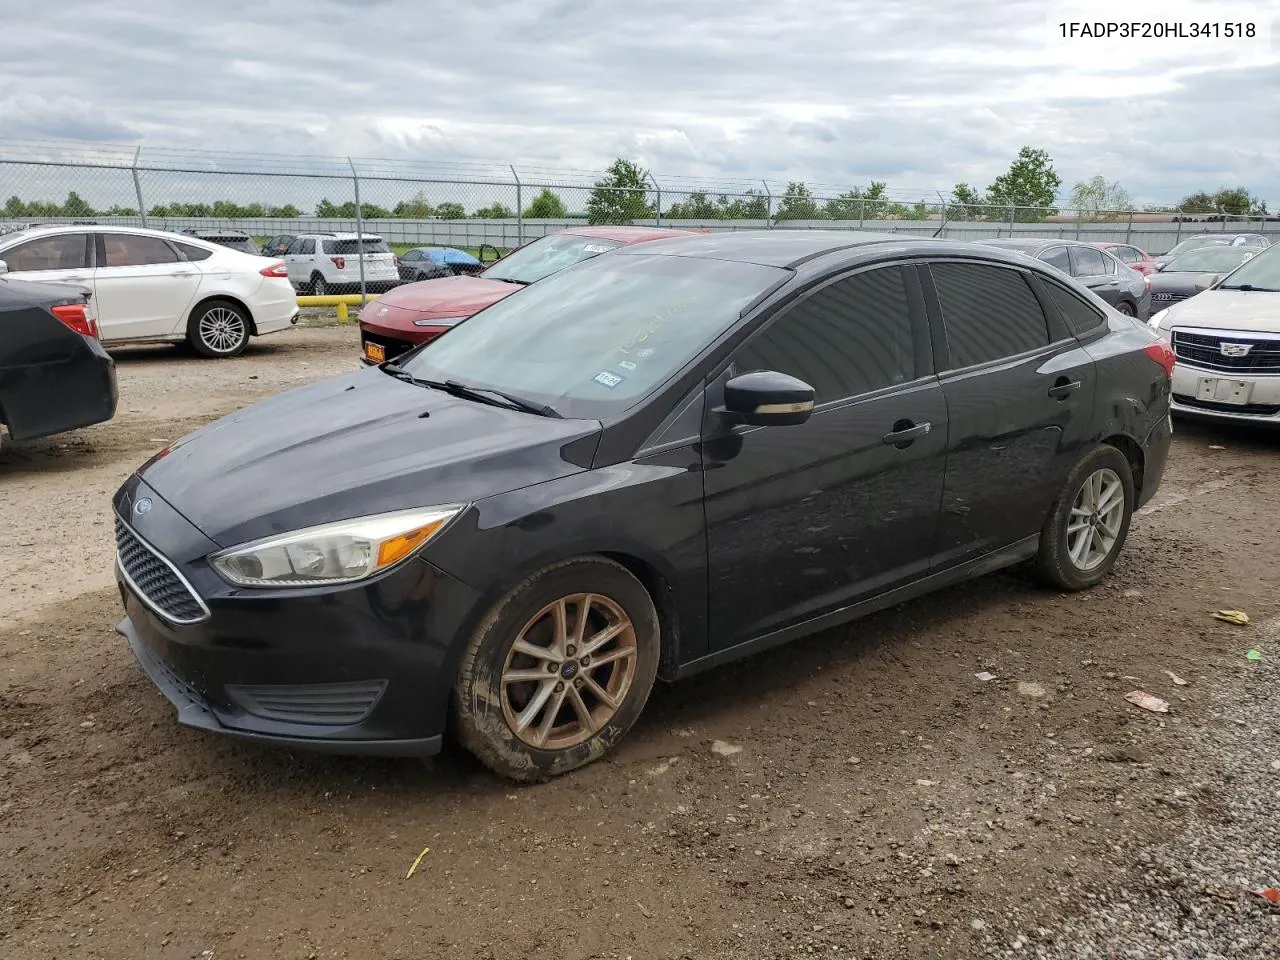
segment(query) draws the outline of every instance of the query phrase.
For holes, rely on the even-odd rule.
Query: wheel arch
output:
[[[184,330],[188,329],[192,320],[200,309],[218,301],[227,302],[241,309],[249,320],[250,336],[258,336],[256,321],[252,310],[243,299],[234,294],[220,293],[210,293],[201,297],[189,310],[186,319]]]
[[[1115,433],[1102,439],[1101,444],[1112,446],[1121,452],[1129,462],[1133,476],[1134,490],[1136,503],[1141,501],[1145,468],[1145,455],[1140,444],[1131,437],[1122,433]]]

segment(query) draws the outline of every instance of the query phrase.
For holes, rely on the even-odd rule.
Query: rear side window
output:
[[[75,269],[84,269],[88,267],[87,252],[87,234],[64,234],[39,238],[0,252],[0,259],[4,260],[11,272]]]
[[[176,244],[187,261],[198,261],[206,259],[212,255],[212,251],[184,243],[178,242]]]
[[[989,265],[962,263],[934,263],[929,266],[940,301],[948,345],[951,369],[958,369],[1011,356],[1045,346],[1050,342],[1046,320],[1039,302],[1021,272]]]
[[[1131,247],[1122,246],[1112,249],[1125,264],[1138,263],[1142,258],[1136,249]]]
[[[1097,329],[1105,320],[1105,315],[1080,298],[1061,287],[1046,280],[1042,280],[1042,285],[1050,300],[1062,316],[1072,333],[1079,337]]]
[[[369,253],[386,253],[390,251],[384,240],[365,237],[361,240],[351,239],[323,240],[323,250],[324,254],[341,255],[355,255],[360,252]]]
[[[1071,254],[1075,264],[1075,275],[1079,277],[1100,276],[1108,272],[1104,256],[1100,250],[1087,247],[1074,247]]]
[[[108,233],[100,235],[106,267],[118,267],[162,264],[179,262],[179,258],[177,253],[169,244],[157,237],[123,234]]]
[[[834,282],[783,313],[766,330],[739,350],[734,359],[739,374],[755,370],[774,370],[797,377],[815,388],[815,403],[842,399],[912,380],[918,376],[914,345],[913,322],[903,271],[898,266],[873,270]]]

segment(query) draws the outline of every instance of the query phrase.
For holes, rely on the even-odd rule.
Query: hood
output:
[[[214,542],[226,547],[276,533],[341,519],[425,506],[474,501],[584,470],[563,457],[562,448],[573,441],[599,434],[599,422],[547,418],[464,399],[394,379],[375,367],[357,373],[308,385],[244,408],[175,442],[137,471],[154,490]]]
[[[416,282],[397,286],[366,308],[369,320],[376,323],[386,323],[402,317],[409,322],[413,319],[430,319],[452,317],[467,317],[520,289],[520,285],[478,276],[461,275]],[[387,308],[387,314],[379,314],[379,308]]]
[[[1214,289],[1204,291],[1169,308],[1160,319],[1160,329],[1165,330],[1175,327],[1199,327],[1238,331],[1274,333],[1280,335],[1280,294],[1255,291],[1237,291]]]

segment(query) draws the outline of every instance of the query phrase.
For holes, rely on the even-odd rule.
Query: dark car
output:
[[[1261,251],[1241,246],[1216,245],[1192,249],[1165,263],[1157,274],[1150,278],[1153,311],[1158,311],[1196,295],[1200,290],[1196,282],[1205,275],[1224,276]]]
[[[259,255],[259,251],[252,237],[243,231],[193,228],[182,230],[182,233],[244,253]]]
[[[110,420],[116,411],[118,396],[114,364],[97,339],[97,327],[88,292],[71,285],[32,282],[7,278],[0,260],[0,424],[15,441],[41,437]],[[0,446],[4,441],[4,430],[0,429]]]
[[[264,243],[259,253],[264,256],[283,257],[293,243],[296,238],[296,235],[283,234],[272,237]]]
[[[1217,246],[1240,247],[1250,250],[1256,254],[1270,247],[1270,240],[1261,234],[1249,233],[1214,233],[1191,236],[1181,240],[1166,253],[1155,258],[1158,267],[1161,267],[1176,257],[1193,250]]]
[[[476,275],[486,266],[477,258],[463,250],[450,247],[427,246],[409,249],[399,256],[397,263],[400,279],[407,282],[414,282],[459,275]]]
[[[253,740],[345,752],[432,754],[448,729],[495,771],[518,780],[541,780],[602,757],[636,720],[657,676],[670,681],[1023,560],[1057,589],[1080,590],[1102,581],[1116,560],[1135,509],[1155,494],[1168,453],[1171,350],[1136,320],[1119,315],[1074,281],[1025,257],[968,243],[832,231],[759,231],[690,236],[622,247],[551,275],[488,307],[408,358],[279,394],[172,443],[128,480],[113,498],[124,618],[119,627],[146,673],[177,706],[181,723]]]
[[[980,244],[1018,251],[1047,263],[1078,280],[1121,313],[1146,320],[1149,316],[1151,305],[1149,283],[1143,274],[1130,268],[1113,255],[1089,243],[1061,240],[1006,238],[975,241]]]

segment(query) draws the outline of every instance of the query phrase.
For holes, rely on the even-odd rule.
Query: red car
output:
[[[1146,276],[1152,275],[1158,271],[1158,265],[1155,259],[1145,251],[1138,247],[1130,244],[1111,242],[1097,242],[1092,245],[1111,253],[1132,269]]]
[[[363,362],[370,365],[387,361],[446,332],[450,327],[525,286],[581,261],[617,247],[693,233],[694,231],[632,226],[580,226],[556,232],[523,245],[477,275],[444,277],[399,286],[366,305],[360,317]]]

